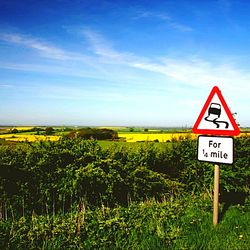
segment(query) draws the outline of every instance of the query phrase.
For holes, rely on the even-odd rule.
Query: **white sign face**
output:
[[[217,163],[232,164],[233,162],[233,138],[231,137],[225,137],[205,136],[199,136],[198,139],[198,160],[203,161]]]

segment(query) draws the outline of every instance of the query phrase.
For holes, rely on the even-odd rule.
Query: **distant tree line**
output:
[[[21,130],[16,129],[18,128],[14,128],[7,132],[5,132],[6,134],[13,133],[13,134],[27,132],[35,133],[37,135],[54,135],[58,133],[56,132],[66,132],[65,138],[80,138],[85,139],[106,140],[114,140],[118,139],[118,135],[117,131],[105,128],[101,129],[95,128],[89,128],[91,127],[77,129],[69,128],[63,128],[63,130],[62,130],[49,126],[47,127],[33,127],[29,129]]]
[[[66,136],[68,138],[81,138],[86,139],[105,140],[113,140],[118,139],[118,132],[110,129],[102,128],[104,129],[88,128],[82,128],[80,129],[69,132]]]

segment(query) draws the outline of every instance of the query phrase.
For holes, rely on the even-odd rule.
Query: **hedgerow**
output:
[[[0,145],[0,203],[1,211],[5,210],[12,213],[16,216],[35,213],[40,214],[52,214],[68,212],[82,200],[93,206],[106,205],[112,207],[118,205],[126,206],[130,200],[135,201],[142,201],[149,198],[160,200],[164,197],[177,196],[186,192],[200,194],[206,192],[212,194],[213,174],[213,164],[201,162],[196,160],[197,141],[187,138],[168,144],[163,144],[161,150],[152,143],[145,143],[140,146],[132,148],[121,146],[117,143],[112,147],[104,149],[94,140],[76,139],[62,139],[57,142],[39,142],[30,144],[24,143],[16,145]],[[248,136],[235,139],[235,163],[231,165],[221,165],[221,186],[223,190],[230,191],[249,193],[250,159],[250,144]]]
[[[64,138],[56,142],[49,141],[45,142],[10,144],[0,144],[0,249],[152,249],[152,247],[160,249],[201,248],[214,249],[221,244],[229,248],[236,245],[226,242],[222,243],[218,240],[214,229],[209,227],[211,212],[213,181],[213,164],[201,162],[196,160],[197,141],[186,138],[169,143],[162,143],[160,147],[153,143],[143,143],[133,147],[127,147],[123,144],[115,143],[110,147],[102,148],[97,141],[78,138],[69,139]],[[235,161],[233,165],[220,165],[221,172],[220,181],[222,200],[225,204],[222,213],[232,204],[241,204],[246,213],[242,218],[241,225],[245,228],[249,220],[249,199],[244,199],[249,196],[250,156],[250,138],[245,136],[235,139]],[[244,249],[249,242],[246,229],[242,229],[239,235],[233,233],[231,242],[236,242],[237,238],[246,240],[236,244]],[[205,235],[210,234],[211,242],[205,247],[203,238],[196,237],[200,232]],[[232,216],[236,215],[240,218],[240,213],[233,210]],[[225,226],[221,231],[221,235],[227,231]]]

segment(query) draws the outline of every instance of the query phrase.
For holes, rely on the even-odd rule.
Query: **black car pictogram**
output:
[[[204,119],[209,122],[213,122],[216,126],[216,128],[219,128],[221,123],[225,124],[225,128],[228,128],[229,127],[229,123],[226,121],[220,121],[216,120],[219,119],[221,114],[221,104],[217,103],[211,103],[209,108],[208,111],[208,117],[207,115]],[[213,118],[215,117],[210,115],[215,115],[219,117],[215,118]]]
[[[208,111],[208,115],[215,114],[213,115],[218,115],[218,119],[220,117],[221,113],[221,105],[217,103],[211,103],[209,108]]]

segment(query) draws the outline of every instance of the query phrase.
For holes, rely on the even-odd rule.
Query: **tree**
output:
[[[37,127],[33,127],[31,130],[31,132],[36,132],[36,135],[39,135],[41,130],[43,130],[41,128]]]
[[[46,127],[45,132],[46,135],[51,135],[53,132],[55,130],[51,127]]]
[[[83,128],[78,130],[70,132],[66,137],[70,138],[74,138],[76,137],[86,139],[107,140],[113,140],[118,139],[118,134],[116,131],[109,129],[103,129],[87,128]]]
[[[18,133],[18,130],[15,128],[11,130],[11,133]]]

